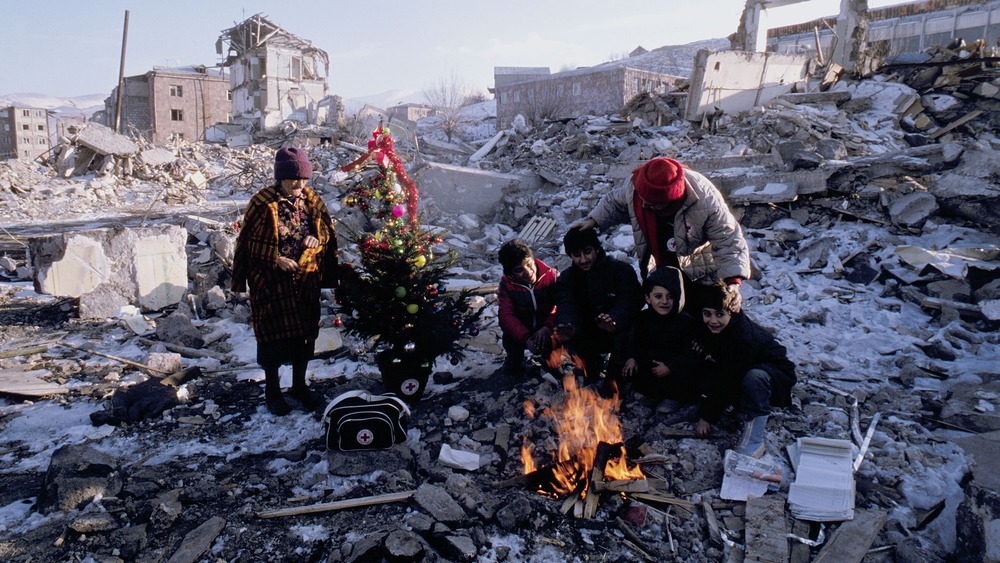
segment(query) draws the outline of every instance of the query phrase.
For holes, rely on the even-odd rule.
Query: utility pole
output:
[[[125,10],[121,55],[117,97],[116,104],[114,132],[120,133],[122,119],[121,116],[123,101],[125,59],[127,40],[129,14],[129,10]]]

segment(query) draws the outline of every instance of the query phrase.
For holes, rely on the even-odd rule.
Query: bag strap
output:
[[[397,404],[401,410],[409,417],[411,413],[407,404],[396,396],[390,395],[373,395],[369,392],[365,390],[353,390],[342,393],[332,400],[328,405],[324,411],[324,417],[328,415],[331,409],[336,407],[341,401],[351,398],[360,398],[370,403],[382,400],[390,400]]]

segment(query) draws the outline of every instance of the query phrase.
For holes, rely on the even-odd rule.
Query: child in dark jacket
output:
[[[514,239],[503,244],[497,254],[504,272],[498,287],[498,319],[502,334],[502,344],[506,353],[503,371],[509,375],[522,375],[524,370],[524,353],[526,349],[537,355],[547,355],[551,347],[551,332],[555,324],[556,283],[558,272],[533,256],[532,250],[522,240]]]
[[[786,349],[765,329],[750,319],[737,305],[733,290],[721,283],[704,288],[701,313],[703,324],[699,329],[698,346],[703,354],[703,369],[707,380],[703,387],[705,396],[699,408],[699,420],[696,426],[696,433],[702,436],[706,435],[728,405],[736,405],[743,421],[741,435],[735,449],[737,453],[759,457],[764,454],[766,425],[772,406],[788,406],[791,402],[790,390],[796,382],[795,366],[787,357]]]
[[[684,279],[679,269],[667,266],[653,271],[643,283],[642,287],[647,307],[640,312],[634,325],[629,343],[630,357],[625,363],[622,376],[631,379],[633,389],[655,401],[665,400],[694,403],[700,395],[700,389],[694,375],[694,369],[697,358],[692,348],[695,325],[694,320],[684,309],[685,304]]]
[[[572,265],[561,272],[556,285],[557,289],[556,337],[559,342],[566,345],[570,352],[582,359],[588,384],[598,382],[605,367],[603,354],[611,353],[606,372],[610,379],[618,380],[624,363],[629,334],[636,315],[641,307],[640,287],[637,275],[631,265],[606,255],[595,229],[569,229],[564,238],[565,250],[572,260]]]

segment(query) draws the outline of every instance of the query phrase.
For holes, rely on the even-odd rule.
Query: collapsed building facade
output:
[[[328,96],[329,57],[327,53],[310,42],[290,33],[261,15],[257,14],[223,32],[216,44],[217,53],[224,57],[222,66],[230,69],[230,88],[232,99],[232,122],[251,125],[257,131],[271,129],[286,121],[323,125],[337,120],[336,106]]]

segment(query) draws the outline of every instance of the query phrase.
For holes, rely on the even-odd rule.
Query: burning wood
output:
[[[597,507],[598,489],[595,485],[599,481],[606,490],[605,480],[624,482],[646,478],[637,465],[629,465],[626,458],[620,422],[617,415],[620,401],[617,395],[604,399],[596,390],[578,386],[574,368],[564,372],[563,385],[565,398],[563,403],[544,409],[541,414],[552,417],[559,438],[557,451],[550,452],[554,463],[539,469],[534,458],[534,446],[526,442],[521,449],[527,487],[552,496],[571,495],[586,504],[582,514],[592,516]],[[525,412],[532,418],[536,415],[533,404],[527,403]],[[580,365],[571,359],[559,365],[575,366]],[[576,504],[568,499],[566,512]],[[628,489],[626,485],[619,483],[616,488]]]

